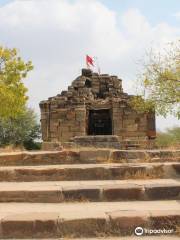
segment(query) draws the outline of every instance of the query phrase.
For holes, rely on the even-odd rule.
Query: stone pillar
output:
[[[43,141],[48,141],[48,133],[49,135],[48,130],[49,132],[48,124],[49,114],[48,116],[49,112],[48,105],[47,103],[40,103],[41,115],[41,125],[42,137]]]
[[[123,124],[122,126],[123,122],[122,123],[123,118],[122,120],[123,114],[123,110],[120,106],[119,102],[116,102],[112,104],[112,120],[113,130],[113,134],[118,136],[121,137],[123,128]]]

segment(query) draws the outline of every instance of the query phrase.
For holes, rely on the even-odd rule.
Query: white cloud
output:
[[[173,39],[179,34],[180,30],[172,26],[165,22],[152,26],[138,9],[129,9],[120,16],[116,12],[109,9],[97,0],[76,0],[73,3],[67,0],[40,0],[18,1],[16,0],[0,8],[0,43],[9,47],[17,47],[25,59],[31,59],[36,67],[25,82],[29,89],[30,103],[38,112],[38,105],[39,101],[57,94],[66,88],[76,76],[80,73],[80,69],[85,65],[84,60],[85,54],[88,53],[93,56],[98,56],[102,72],[118,75],[124,79],[123,84],[125,90],[132,92],[133,81],[136,77],[137,69],[136,61],[141,58],[147,48],[152,44],[162,48],[162,44]]]

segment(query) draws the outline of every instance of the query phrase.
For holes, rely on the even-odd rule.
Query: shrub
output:
[[[37,119],[36,115],[33,110],[29,109],[26,109],[22,114],[15,118],[9,118],[5,120],[0,119],[0,146],[5,146],[9,145],[22,146],[29,150],[34,149],[39,149],[40,147],[40,143],[36,142],[40,137],[40,126],[37,122]]]
[[[165,147],[176,146],[180,145],[180,127],[176,126],[176,127],[166,129],[166,131],[164,132],[159,132],[157,133],[157,137],[156,142],[158,147]]]

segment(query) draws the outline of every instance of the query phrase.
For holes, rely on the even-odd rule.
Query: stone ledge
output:
[[[157,162],[176,162],[180,161],[180,150],[173,150],[175,151],[167,150],[119,150],[111,149],[103,148],[105,149],[87,148],[77,148],[73,149],[58,151],[29,151],[6,153],[0,153],[0,166],[31,165],[49,165],[64,164],[87,163],[105,163],[109,162],[120,163]],[[180,172],[180,171],[177,165],[177,172]]]
[[[174,167],[179,165],[180,163],[173,164],[169,163],[162,163],[132,164],[125,164],[110,163],[106,164],[71,164],[63,165],[31,166],[27,166],[17,167],[19,166],[1,167],[0,170],[0,181],[36,181],[51,181],[87,180],[106,180],[137,179],[167,178],[174,177],[175,171]]]
[[[68,182],[29,182],[21,183],[13,182],[15,183],[1,182],[0,185],[0,202],[54,202],[54,203],[70,201],[103,201],[101,202],[110,201],[137,200],[161,200],[167,199],[171,200],[176,199],[174,200],[180,199],[180,184],[177,180],[163,179],[156,179],[152,180],[123,180],[115,181],[111,180],[101,181],[93,181],[89,182],[85,181],[73,182],[72,181]]]
[[[70,237],[70,236],[77,237],[96,237],[103,234],[107,234],[109,236],[117,236],[130,235],[134,234],[134,228],[140,225],[149,229],[160,228],[173,229],[175,235],[176,228],[179,228],[180,218],[179,204],[174,201],[157,201],[155,202],[151,201],[149,202],[136,202],[110,203],[106,203],[99,205],[99,203],[88,203],[56,204],[27,204],[27,203],[19,205],[15,204],[0,204],[0,209],[7,209],[8,207],[8,212],[5,216],[1,210],[0,215],[1,220],[0,225],[0,238],[37,238]]]

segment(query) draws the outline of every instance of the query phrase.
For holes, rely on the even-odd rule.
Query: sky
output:
[[[97,56],[102,73],[117,75],[123,80],[123,85],[124,91],[131,94],[135,93],[136,83],[137,76],[141,68],[139,62],[150,48],[162,49],[169,42],[177,39],[180,35],[180,0],[73,0],[0,0],[0,45],[11,48],[14,47],[18,49],[21,56],[26,60],[32,60],[34,69],[24,81],[29,90],[29,106],[33,108],[39,115],[39,102],[57,94],[66,89],[77,76],[80,75],[81,68],[85,67],[85,55]],[[157,129],[164,130],[175,125],[180,125],[179,121],[172,116],[168,116],[165,120],[163,117],[156,117]]]

